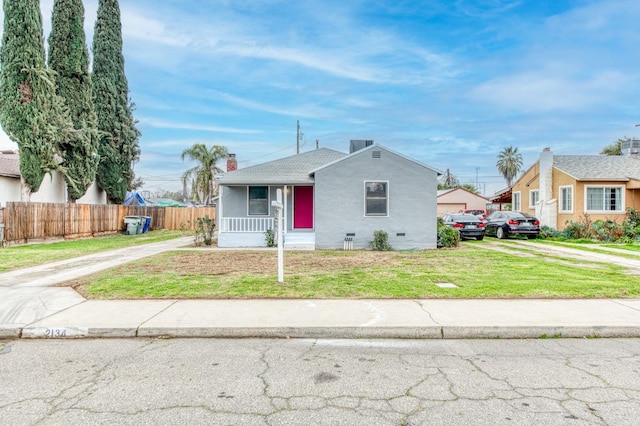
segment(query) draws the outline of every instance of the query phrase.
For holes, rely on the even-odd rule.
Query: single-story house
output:
[[[440,218],[446,213],[453,213],[468,209],[486,210],[489,200],[486,198],[461,187],[444,190],[438,190],[437,195],[437,213]]]
[[[7,202],[22,202],[63,203],[67,202],[66,182],[60,172],[55,172],[45,175],[38,191],[33,193],[29,192],[28,188],[21,178],[18,151],[0,151],[0,207],[5,207]],[[88,189],[85,195],[76,201],[80,204],[106,204],[106,193],[98,188],[95,181]]]
[[[218,247],[253,247],[266,245],[265,231],[274,229],[274,217],[277,210],[271,205],[279,188],[283,192],[284,247],[342,249],[348,239],[353,248],[367,248],[376,230],[386,231],[393,249],[435,249],[437,236],[436,205],[437,178],[440,173],[431,167],[370,141],[352,141],[350,154],[324,148],[245,168],[234,170],[217,177],[219,188],[217,215]],[[236,163],[232,157],[232,170]]]
[[[617,156],[597,155],[554,155],[548,147],[542,152],[540,158],[512,185],[512,210],[523,211],[536,216],[542,224],[562,231],[567,221],[583,221],[586,215],[592,222],[599,219],[621,221],[625,218],[627,207],[640,209],[640,158],[633,154]]]

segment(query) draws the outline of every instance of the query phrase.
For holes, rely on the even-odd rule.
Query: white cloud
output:
[[[261,131],[257,130],[216,126],[212,126],[200,124],[184,122],[174,122],[160,119],[150,118],[141,118],[139,121],[141,126],[145,126],[157,128],[190,130],[220,133],[247,134],[251,134],[260,133]]]

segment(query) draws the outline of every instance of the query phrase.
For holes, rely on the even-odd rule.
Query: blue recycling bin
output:
[[[146,233],[149,230],[151,223],[152,218],[148,216],[142,216],[144,217],[140,217],[144,220],[143,228],[142,229],[142,233]]]

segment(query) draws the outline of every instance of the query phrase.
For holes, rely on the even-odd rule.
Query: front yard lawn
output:
[[[122,267],[69,283],[87,297],[100,299],[173,298],[583,298],[619,298],[640,296],[640,278],[619,266],[595,263],[584,264],[572,259],[530,253],[526,255],[488,250],[479,242],[454,249],[417,252],[333,251],[285,251],[285,283],[277,283],[277,256],[275,251],[223,251],[195,250],[175,251],[131,263]],[[456,288],[440,288],[437,283],[455,284]]]
[[[11,270],[57,261],[104,251],[162,241],[188,235],[187,233],[180,231],[159,230],[137,235],[127,235],[119,234],[100,237],[74,240],[67,240],[48,243],[23,245],[4,248],[0,248],[0,272],[5,272]]]

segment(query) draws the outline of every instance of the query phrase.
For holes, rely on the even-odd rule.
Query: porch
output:
[[[221,218],[218,231],[218,247],[266,247],[266,242],[265,234],[267,230],[275,230],[275,223],[274,218],[225,217]],[[315,232],[310,229],[305,231],[285,231],[283,236],[285,249],[315,249]]]

